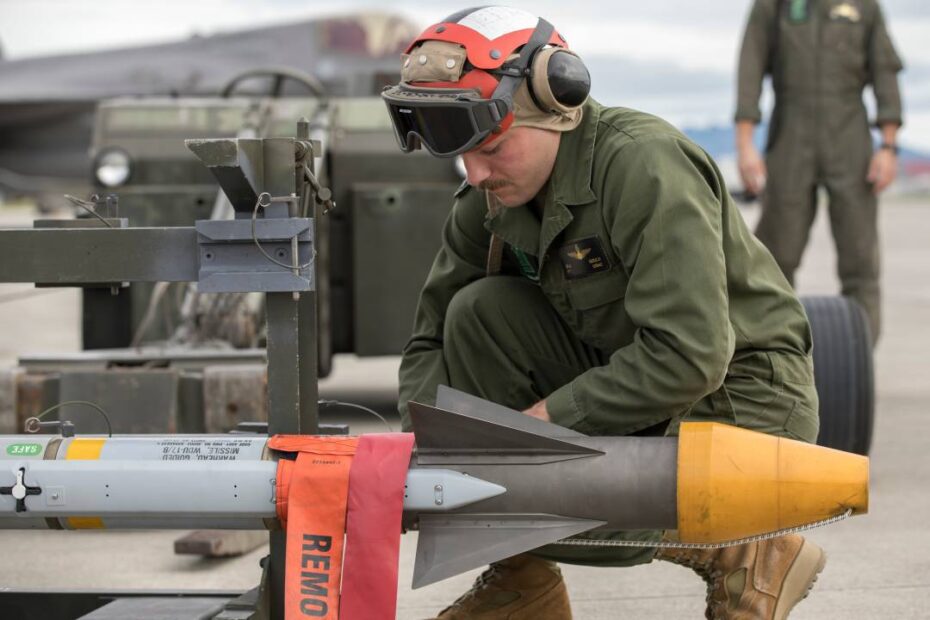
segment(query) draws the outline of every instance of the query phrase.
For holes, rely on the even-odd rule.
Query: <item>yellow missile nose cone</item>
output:
[[[866,514],[868,506],[869,461],[866,457],[717,423],[696,422],[682,424],[680,431],[678,463],[678,517],[679,537],[684,542],[723,542],[811,523],[841,514],[852,508],[854,514]]]

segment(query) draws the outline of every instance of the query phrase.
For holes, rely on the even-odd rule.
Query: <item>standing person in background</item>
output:
[[[748,193],[762,196],[763,211],[755,233],[768,248],[790,282],[799,264],[815,217],[818,187],[824,187],[828,193],[830,221],[838,255],[838,271],[843,295],[855,299],[867,313],[874,346],[881,332],[880,267],[877,221],[877,195],[895,179],[897,167],[897,133],[903,121],[897,74],[903,67],[890,38],[877,0],[755,0],[745,32],[739,61],[736,124],[739,171]],[[753,142],[754,126],[761,121],[759,101],[764,75],[771,74],[775,98],[764,161]],[[875,122],[881,133],[881,144],[874,150],[862,94],[866,85],[873,86],[877,107]]]

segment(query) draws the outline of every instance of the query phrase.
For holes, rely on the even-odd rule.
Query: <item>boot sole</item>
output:
[[[808,596],[826,562],[826,554],[822,549],[812,542],[805,540],[796,559],[785,578],[773,616],[773,620],[784,620],[795,605]]]

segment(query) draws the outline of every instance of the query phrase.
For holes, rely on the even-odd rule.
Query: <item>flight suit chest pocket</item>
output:
[[[824,26],[823,41],[825,48],[836,53],[849,54],[856,58],[865,53],[865,32],[862,25],[847,22],[830,20]]]
[[[606,351],[613,351],[631,342],[635,329],[625,309],[624,300],[629,279],[618,265],[606,271],[571,280],[566,280],[565,285],[571,310],[571,317],[564,317],[582,340],[591,345]]]
[[[833,0],[824,6],[824,11],[821,36],[822,58],[821,73],[826,85],[824,90],[845,97],[856,96],[867,82],[867,20],[860,0]]]
[[[832,52],[843,55],[847,61],[857,63],[864,60],[866,41],[866,30],[861,7],[855,2],[848,0],[843,0],[831,4],[827,9],[827,15],[823,25],[822,40],[825,49]]]

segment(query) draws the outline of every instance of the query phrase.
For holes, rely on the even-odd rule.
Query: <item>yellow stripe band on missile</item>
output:
[[[106,438],[77,438],[71,440],[66,452],[65,460],[99,460]],[[70,517],[66,519],[68,529],[104,529],[104,525],[102,519],[98,517]]]
[[[808,524],[841,514],[852,508],[854,515],[868,511],[869,461],[867,457],[716,423],[693,422],[682,424],[679,439],[678,472],[678,528],[682,542],[708,543],[723,542]]]
[[[71,441],[67,449],[65,460],[98,460],[102,451],[103,446],[106,440],[105,438],[76,438]]]
[[[105,529],[102,519],[98,517],[70,517],[66,519],[67,521],[68,529],[72,529],[76,530],[81,529]]]

